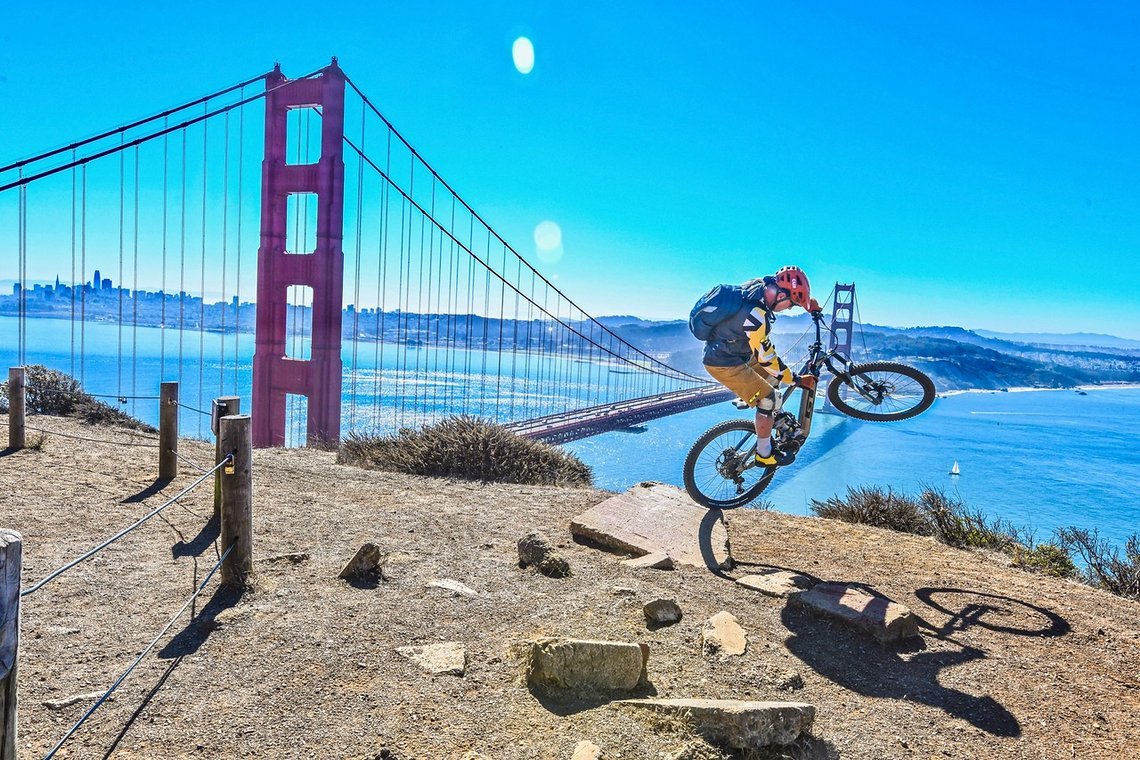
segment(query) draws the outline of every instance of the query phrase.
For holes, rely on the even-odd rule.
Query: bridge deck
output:
[[[735,398],[735,394],[716,383],[696,388],[660,394],[537,418],[508,425],[514,432],[527,437],[551,443],[562,443],[632,426],[644,422]]]

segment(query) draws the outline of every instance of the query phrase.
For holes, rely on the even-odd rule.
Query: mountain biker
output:
[[[802,388],[814,388],[816,378],[811,375],[798,376],[779,358],[771,339],[771,329],[776,313],[798,306],[809,312],[819,311],[819,304],[811,297],[809,280],[801,268],[785,265],[772,275],[750,280],[739,286],[717,286],[698,303],[690,319],[691,328],[698,313],[715,322],[706,326],[704,331],[693,328],[699,338],[707,334],[703,363],[708,374],[756,409],[755,426],[757,437],[755,463],[762,466],[787,465],[795,459],[794,455],[780,450],[771,439],[774,416],[779,404],[778,386],[780,382],[793,383]]]

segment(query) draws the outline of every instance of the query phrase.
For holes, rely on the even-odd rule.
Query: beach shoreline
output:
[[[1003,389],[956,389],[939,392],[937,397],[944,398],[967,394],[989,394],[1004,393],[1041,392],[1045,391],[1062,392],[1068,391],[1079,392],[1106,390],[1133,390],[1140,389],[1140,383],[1130,382],[1123,382],[1119,383],[1113,383],[1078,385],[1070,388],[1024,387],[1011,387]]]

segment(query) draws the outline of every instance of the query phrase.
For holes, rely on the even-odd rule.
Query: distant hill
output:
[[[1003,333],[985,330],[975,330],[978,335],[1014,342],[1068,346],[1084,346],[1118,348],[1140,350],[1140,340],[1127,339],[1105,334],[1085,333],[1073,333],[1069,334],[1055,333]]]

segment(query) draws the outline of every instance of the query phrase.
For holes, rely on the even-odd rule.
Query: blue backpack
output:
[[[715,327],[738,312],[744,306],[745,300],[742,288],[738,286],[721,284],[716,286],[698,300],[691,311],[689,319],[690,330],[698,340],[709,341]]]

